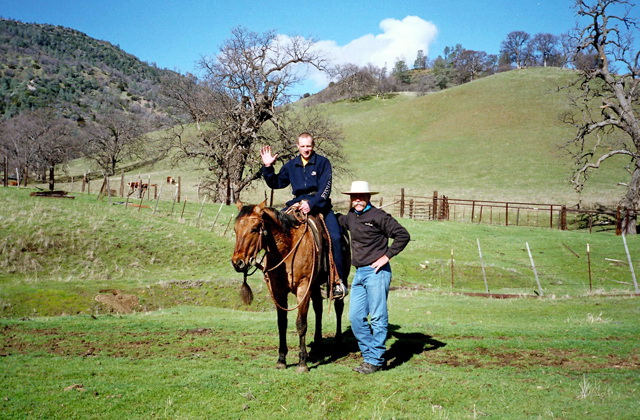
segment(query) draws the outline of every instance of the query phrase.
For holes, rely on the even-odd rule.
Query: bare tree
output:
[[[558,37],[554,35],[547,33],[537,33],[531,41],[532,46],[534,53],[540,58],[539,64],[546,67],[553,58],[558,55],[557,48],[558,41]]]
[[[117,110],[105,111],[97,114],[93,122],[87,125],[85,130],[87,145],[87,156],[94,160],[107,176],[115,175],[117,166],[127,160],[142,159],[145,155],[144,140],[143,136],[153,128],[149,120],[142,116],[129,112]]]
[[[385,93],[385,85],[384,81],[385,77],[384,71],[376,66],[370,63],[366,66],[361,67],[351,63],[338,65],[330,69],[329,73],[334,80],[330,87],[325,94],[321,95],[323,101],[334,101],[344,99],[349,99],[372,95],[380,95]]]
[[[523,31],[513,31],[508,34],[506,40],[502,41],[501,46],[501,54],[504,56],[519,69],[526,67],[529,63],[531,56],[531,50],[529,42],[530,40],[530,35]]]
[[[206,163],[210,171],[211,196],[216,200],[223,200],[229,203],[237,200],[241,191],[260,176],[258,147],[268,142],[276,150],[285,150],[293,145],[298,133],[293,132],[296,119],[292,117],[287,90],[301,80],[300,66],[308,65],[326,71],[326,61],[321,52],[317,50],[313,40],[298,37],[290,38],[278,36],[272,31],[259,34],[240,27],[232,30],[232,36],[225,41],[216,57],[202,59],[199,64],[204,73],[203,80],[190,84],[191,93],[199,95],[200,101],[192,101],[193,96],[186,94],[182,96],[169,93],[185,109],[189,108],[188,101],[195,105],[195,110],[188,112],[191,122],[199,123],[195,135],[187,135],[186,126],[177,126],[173,132],[172,145],[179,150],[179,159],[199,159]],[[317,139],[323,134],[304,129],[313,133]]]
[[[42,173],[48,170],[50,190],[54,188],[54,171],[55,165],[65,162],[80,155],[80,146],[77,138],[74,133],[74,127],[72,122],[56,114],[55,110],[44,108],[35,110],[24,112],[8,120],[3,121],[0,127],[0,135],[2,139],[0,146],[9,157],[12,164],[24,174],[24,180],[26,186],[26,176],[32,171],[43,179],[47,177]]]
[[[582,189],[591,172],[599,169],[603,162],[617,156],[626,156],[629,160],[627,168],[630,178],[626,184],[627,191],[619,204],[628,209],[638,209],[640,200],[640,79],[639,52],[634,45],[631,34],[638,29],[638,22],[629,17],[634,3],[624,0],[598,0],[594,1],[578,0],[576,4],[577,15],[585,21],[585,26],[576,30],[577,54],[595,55],[595,66],[586,66],[580,70],[580,78],[575,84],[579,89],[580,94],[573,102],[578,112],[565,115],[563,120],[574,125],[577,131],[575,137],[567,143],[566,147],[572,154],[577,166],[572,183],[578,191]],[[630,234],[636,232],[636,218],[624,222],[623,231]]]
[[[483,51],[476,51],[463,49],[456,57],[454,61],[455,74],[458,82],[461,83],[466,83],[476,79],[488,69],[486,65],[488,54]]]
[[[559,36],[560,53],[559,62],[559,67],[565,68],[572,64],[572,60],[574,59],[575,53],[577,49],[576,42],[575,38],[568,33],[564,33]]]

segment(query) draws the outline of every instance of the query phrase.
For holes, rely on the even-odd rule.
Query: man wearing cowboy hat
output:
[[[403,250],[410,240],[410,234],[399,222],[386,212],[373,206],[370,201],[371,195],[379,193],[370,189],[367,181],[353,181],[349,191],[342,193],[350,196],[351,208],[347,214],[339,217],[340,226],[350,231],[351,238],[352,264],[357,268],[351,289],[350,312],[349,316],[353,333],[356,338],[364,360],[354,371],[364,374],[373,373],[383,368],[385,364],[384,354],[386,350],[385,344],[388,328],[388,315],[387,300],[391,279],[391,271],[389,260]],[[389,247],[389,238],[394,240]]]

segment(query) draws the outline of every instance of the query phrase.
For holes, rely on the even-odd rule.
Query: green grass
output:
[[[237,290],[242,279],[231,267],[230,260],[234,242],[231,219],[237,210],[234,206],[180,204],[175,206],[170,202],[151,203],[149,208],[127,207],[88,195],[77,194],[74,200],[31,197],[29,189],[0,189],[0,197],[4,204],[0,237],[0,308],[4,316],[52,315],[86,313],[98,313],[106,309],[93,298],[102,291],[113,289],[138,296],[140,300],[139,310],[152,310],[180,304],[209,305],[238,308]],[[425,222],[401,219],[412,235],[412,242],[395,260],[396,286],[472,293],[485,292],[483,265],[490,292],[532,295],[538,288],[526,247],[527,242],[531,250],[543,293],[550,296],[631,293],[635,290],[622,240],[611,232],[563,231],[541,228],[495,226],[450,222]],[[640,273],[636,258],[640,253],[640,239],[630,235],[627,239],[635,271]],[[263,295],[256,303],[256,311],[270,308],[269,298]],[[251,279],[253,289],[263,288],[258,275]],[[589,284],[589,266],[586,249],[588,243],[590,247],[591,286]],[[479,259],[478,240],[484,259]],[[454,254],[453,268],[451,258],[452,249]]]
[[[316,354],[308,376],[274,369],[277,353],[276,312],[259,275],[249,278],[256,298],[251,308],[242,306],[237,292],[243,278],[229,264],[234,242],[230,224],[236,207],[198,202],[197,185],[203,173],[195,164],[173,169],[167,160],[129,173],[125,181],[141,179],[162,185],[162,200],[139,209],[95,198],[100,182],[92,181],[92,194],[81,194],[77,177],[73,190],[74,200],[29,197],[30,189],[0,188],[0,418],[363,418],[591,418],[637,418],[640,353],[637,298],[622,239],[609,231],[563,231],[542,228],[401,220],[413,236],[410,245],[392,261],[394,278],[390,295],[391,334],[387,344],[392,368],[367,378],[350,371],[361,359],[345,318],[346,343],[335,346],[333,313],[325,318],[326,351]],[[534,69],[505,73],[424,97],[399,95],[391,99],[336,103],[323,107],[346,131],[345,151],[353,174],[335,179],[334,198],[355,179],[367,179],[388,204],[403,187],[409,195],[431,195],[434,190],[453,198],[567,203],[613,203],[622,192],[610,186],[625,177],[620,169],[608,166],[579,197],[573,193],[566,181],[571,167],[557,149],[572,132],[556,120],[565,103],[554,90],[572,75],[557,69]],[[94,299],[113,290],[138,298],[135,313],[123,315]],[[174,186],[163,184],[165,176],[182,177],[183,202],[173,204]],[[634,271],[639,274],[640,237],[627,236]],[[490,293],[520,295],[517,299],[489,299],[470,295],[485,292],[483,267]],[[266,188],[259,183],[241,198],[254,203],[264,198]],[[289,319],[289,364],[297,354],[293,319]],[[533,298],[539,291],[525,244],[529,243],[544,298]],[[90,164],[76,160],[67,171],[80,176]],[[290,192],[278,191],[275,203],[283,203]],[[112,178],[112,189],[119,185],[120,176]]]
[[[617,419],[636,417],[640,336],[636,322],[639,312],[621,239],[610,232],[594,233],[460,223],[401,220],[412,234],[412,242],[393,262],[394,278],[390,295],[391,334],[387,344],[391,368],[372,377],[360,377],[350,370],[361,361],[345,315],[346,343],[335,345],[333,312],[325,318],[324,334],[327,348],[313,357],[310,374],[297,374],[293,366],[283,371],[274,369],[277,354],[276,313],[259,275],[249,279],[256,297],[253,307],[242,306],[237,292],[242,279],[228,264],[234,240],[226,226],[236,207],[223,207],[216,225],[212,227],[219,205],[206,205],[198,224],[199,206],[186,207],[182,220],[169,202],[138,210],[80,194],[73,200],[30,197],[28,189],[0,189],[3,206],[0,235],[2,317],[0,321],[0,411],[3,418],[227,418],[475,418],[489,415],[500,418],[605,418],[614,413]],[[490,292],[533,296],[536,285],[524,245],[527,241],[532,249],[545,298],[489,299],[461,294],[485,291],[476,241],[480,239]],[[106,288],[137,296],[141,302],[134,314],[118,315],[93,299]],[[289,322],[289,364],[295,363],[297,341],[293,318]],[[588,242],[591,247],[594,292],[589,292],[585,250]],[[636,272],[640,238],[627,237]],[[451,288],[450,253],[453,247],[455,286]],[[604,258],[625,261],[620,266]]]
[[[105,315],[1,320],[2,355],[0,406],[4,418],[114,418],[202,418],[424,418],[430,419],[494,417],[501,418],[634,418],[637,414],[638,384],[638,306],[635,298],[526,299],[496,300],[405,290],[390,292],[391,335],[387,343],[391,368],[366,378],[351,371],[360,361],[354,339],[348,334],[343,346],[333,346],[332,333],[325,338],[330,347],[315,357],[310,374],[297,374],[293,366],[285,370],[274,369],[276,357],[275,312],[259,313],[220,308],[185,306],[149,313],[120,316]],[[289,364],[296,363],[295,333],[289,333]],[[326,320],[325,331],[332,331],[335,324],[331,315]]]
[[[559,121],[559,115],[567,108],[566,91],[557,92],[557,88],[567,84],[574,74],[566,70],[537,68],[503,73],[450,89],[420,97],[399,95],[389,100],[373,100],[366,102],[343,102],[326,106],[326,112],[342,125],[346,136],[345,149],[355,179],[364,179],[380,190],[388,201],[404,187],[408,194],[430,196],[434,190],[453,198],[536,202],[574,205],[582,200],[583,204],[612,203],[625,191],[615,184],[626,177],[622,163],[616,167],[608,164],[606,170],[596,176],[580,197],[573,191],[569,182],[571,163],[568,156],[558,149],[573,135],[573,130]],[[352,179],[348,177],[337,182],[336,190],[347,188]]]
[[[403,187],[408,195],[431,197],[434,190],[449,197],[463,199],[511,201],[590,206],[598,203],[613,207],[626,191],[617,183],[629,181],[625,169],[626,161],[613,159],[592,176],[582,194],[576,194],[569,181],[572,171],[570,157],[559,148],[575,134],[573,129],[559,120],[561,113],[568,109],[567,90],[557,90],[575,77],[575,72],[554,68],[536,68],[502,73],[449,89],[419,97],[412,95],[397,95],[390,99],[378,99],[356,102],[344,101],[320,106],[344,133],[344,152],[347,159],[348,174],[337,174],[334,180],[333,199],[345,205],[339,192],[347,190],[353,180],[364,179],[381,192],[385,202],[390,203]],[[205,167],[188,161],[175,167],[169,158],[126,173],[126,181],[149,180],[163,187],[162,198],[170,201],[176,187],[166,185],[166,176],[182,177],[182,193],[191,203],[201,199],[197,192],[200,181],[207,172]],[[99,173],[88,160],[78,160],[64,167],[69,175],[75,175],[75,191],[80,189],[79,177],[88,170]],[[242,201],[255,202],[263,200],[269,191],[263,181],[257,180],[253,185],[242,192]],[[290,191],[286,189],[275,192],[275,203],[285,203],[290,197]],[[120,186],[120,174],[112,178],[112,189]],[[101,182],[94,180],[91,187],[94,192],[100,187]],[[72,189],[70,184],[60,184],[61,188]]]

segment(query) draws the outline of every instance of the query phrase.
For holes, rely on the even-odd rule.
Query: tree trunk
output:
[[[637,223],[635,210],[638,209],[638,204],[640,200],[640,168],[637,163],[632,174],[630,181],[628,185],[627,192],[621,203],[622,207],[628,211],[629,217],[623,217],[622,222],[622,232],[627,235],[637,233]]]
[[[54,167],[52,164],[49,168],[49,190],[52,191],[54,190]]]

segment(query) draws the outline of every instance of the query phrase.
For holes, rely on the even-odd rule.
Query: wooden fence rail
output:
[[[434,192],[433,197],[415,196],[406,195],[403,190],[400,195],[394,196],[394,214],[400,217],[406,217],[418,220],[448,220],[510,226],[529,226],[555,228],[566,230],[571,227],[575,229],[587,228],[591,231],[598,226],[602,229],[615,227],[617,235],[621,233],[622,226],[628,224],[630,220],[636,218],[640,210],[634,209],[594,210],[572,209],[560,204],[549,204],[522,202],[511,202],[484,200],[455,199]]]

